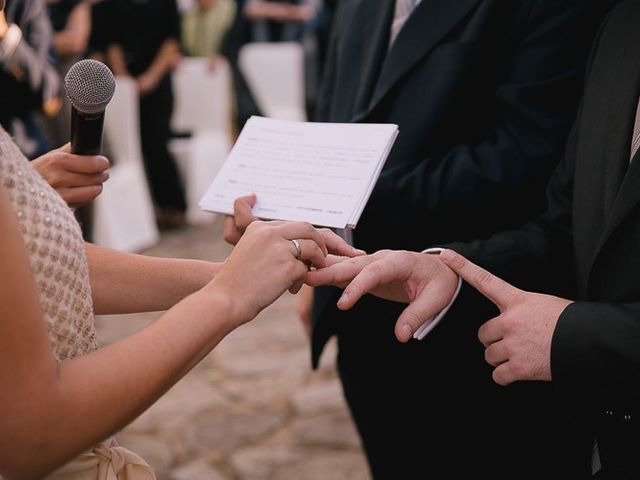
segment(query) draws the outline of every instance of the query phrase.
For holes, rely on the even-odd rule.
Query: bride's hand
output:
[[[296,293],[304,282],[310,267],[320,268],[326,265],[327,243],[326,236],[308,223],[275,221],[267,222],[256,221],[250,224],[223,267],[207,287],[225,295],[230,301],[233,323],[237,326],[250,320],[287,290]]]

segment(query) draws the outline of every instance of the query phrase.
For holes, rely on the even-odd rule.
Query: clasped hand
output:
[[[310,224],[302,222],[258,221],[251,213],[251,207],[255,202],[255,197],[244,197],[236,202],[236,217],[227,217],[225,227],[225,239],[236,245],[224,266],[211,282],[218,290],[225,292],[226,297],[239,300],[231,308],[238,323],[243,323],[254,317],[264,308],[275,300],[286,290],[296,294],[304,283],[310,270],[326,267],[330,253],[337,258],[353,257],[365,253],[348,245],[344,240],[329,229],[316,229]]]

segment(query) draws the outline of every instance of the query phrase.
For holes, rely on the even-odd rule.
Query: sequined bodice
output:
[[[59,362],[82,355],[97,348],[88,268],[81,231],[73,214],[59,195],[36,173],[5,131],[0,126],[0,181],[6,188],[22,230],[24,241],[28,251],[31,266],[38,288],[40,302],[56,358]]]

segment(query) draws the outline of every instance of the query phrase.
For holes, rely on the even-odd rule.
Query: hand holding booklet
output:
[[[315,225],[338,228],[355,227],[369,198],[398,133],[397,124],[349,124],[298,122],[252,117],[246,124],[233,148],[199,204],[204,210],[232,215],[235,198],[255,193],[258,200],[252,212],[259,218],[310,222]]]

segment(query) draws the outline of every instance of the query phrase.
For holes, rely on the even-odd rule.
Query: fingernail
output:
[[[354,247],[353,250],[357,253],[364,255],[366,255],[366,251],[362,250],[363,249],[358,249]]]
[[[451,261],[453,258],[454,254],[455,253],[451,250],[446,249],[442,251],[439,256],[445,263]]]
[[[413,330],[410,325],[406,324],[401,327],[402,340],[409,340],[413,334]]]
[[[347,292],[343,292],[342,296],[339,299],[337,303],[339,305],[345,304],[347,301],[349,297],[349,295]]]

